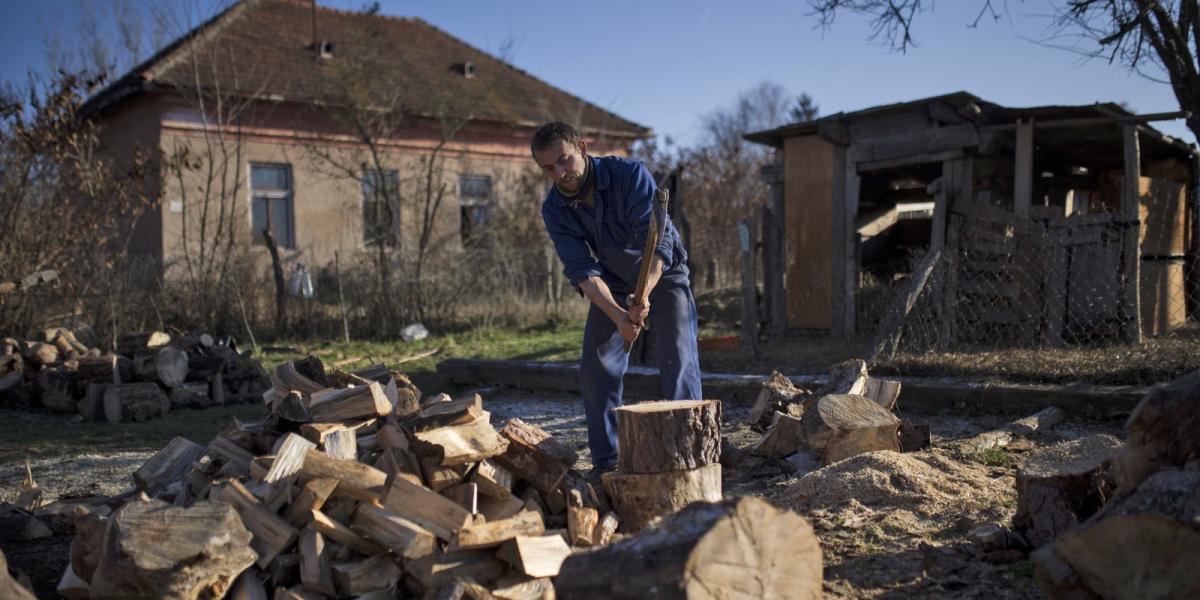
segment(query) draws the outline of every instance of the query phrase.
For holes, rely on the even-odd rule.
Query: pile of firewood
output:
[[[861,453],[879,450],[912,451],[930,446],[928,427],[901,420],[894,413],[901,386],[900,382],[869,377],[865,361],[856,359],[831,366],[828,383],[814,392],[796,385],[776,371],[765,383],[748,416],[749,427],[764,434],[749,451],[756,456],[788,459],[799,464],[826,465]]]
[[[173,408],[187,407],[196,408],[260,401],[270,382],[260,365],[246,353],[240,353],[228,343],[216,343],[211,335],[198,331],[185,333],[175,337],[163,332],[139,332],[122,334],[117,340],[115,352],[105,353],[98,348],[98,342],[69,329],[55,328],[39,333],[40,341],[21,341],[6,337],[0,344],[0,406],[26,407],[41,406],[53,412],[79,415],[78,419],[90,421],[140,421],[161,416]]]
[[[258,423],[241,423],[204,446],[176,437],[132,475],[137,487],[103,507],[74,507],[76,533],[59,593],[70,599],[125,597],[188,598],[505,598],[643,598],[661,596],[728,597],[734,590],[763,598],[818,597],[823,574],[820,549],[807,520],[757,499],[693,504],[632,536],[616,532],[620,524],[602,496],[573,468],[577,453],[540,428],[514,418],[497,431],[476,393],[453,399],[441,393],[425,399],[404,375],[380,365],[352,373],[326,372],[317,358],[282,364],[272,374],[273,387],[264,394],[270,414]]]

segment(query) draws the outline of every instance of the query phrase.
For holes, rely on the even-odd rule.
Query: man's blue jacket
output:
[[[648,171],[640,162],[620,157],[590,157],[595,179],[593,208],[571,203],[552,186],[542,206],[542,217],[549,235],[564,266],[564,273],[574,287],[590,276],[600,276],[614,294],[621,297],[634,291],[641,263],[642,253],[649,227],[656,184]],[[686,263],[687,256],[680,237],[670,218],[666,217],[666,229],[654,252],[663,258],[663,278],[686,278],[688,274]]]

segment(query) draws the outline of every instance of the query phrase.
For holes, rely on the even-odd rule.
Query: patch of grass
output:
[[[0,447],[0,463],[23,461],[26,456],[33,458],[71,455],[87,452],[105,453],[110,452],[137,451],[151,452],[160,449],[173,437],[182,436],[203,445],[212,440],[221,429],[233,423],[234,419],[249,421],[265,416],[265,407],[260,404],[245,404],[204,410],[182,409],[169,412],[164,418],[137,423],[70,423],[65,416],[47,413],[0,409],[0,420],[6,424],[6,433]]]
[[[991,447],[977,452],[968,456],[969,459],[987,466],[996,467],[1015,468],[1018,463],[1017,459],[1013,455],[1002,448]]]

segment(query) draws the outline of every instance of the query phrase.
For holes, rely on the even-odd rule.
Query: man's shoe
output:
[[[598,494],[603,492],[602,478],[603,474],[615,471],[615,466],[610,466],[606,467],[595,467],[584,474],[583,479],[593,487],[593,488]]]

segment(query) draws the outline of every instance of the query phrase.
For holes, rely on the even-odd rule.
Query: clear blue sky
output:
[[[999,22],[986,21],[975,29],[968,28],[981,4],[976,0],[943,1],[918,19],[914,34],[919,45],[902,55],[867,40],[870,29],[865,19],[846,12],[830,30],[822,33],[804,1],[620,0],[606,2],[522,1],[386,0],[381,3],[384,14],[419,17],[481,49],[495,53],[510,38],[516,43],[510,61],[548,82],[685,143],[694,140],[701,114],[734,101],[738,92],[766,79],[778,83],[796,95],[805,91],[817,101],[823,115],[962,90],[1005,105],[1084,104],[1100,101],[1126,102],[1137,113],[1178,110],[1170,88],[1099,60],[1082,61],[1078,55],[1028,41],[1046,36],[1046,4],[1033,0],[1009,3],[1011,13]],[[48,27],[60,27],[75,0],[0,0],[0,79],[20,82],[28,70],[44,70],[43,36]],[[1195,141],[1181,121],[1155,123],[1155,127],[1190,142]],[[319,0],[320,5],[360,10],[362,0]],[[188,6],[208,6],[211,0],[158,0]]]

